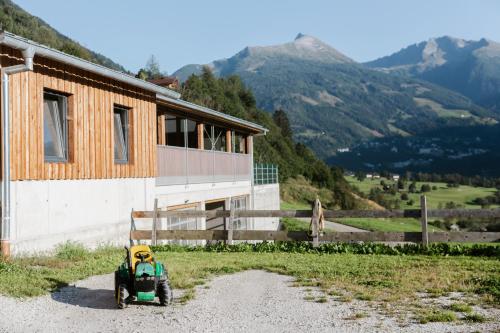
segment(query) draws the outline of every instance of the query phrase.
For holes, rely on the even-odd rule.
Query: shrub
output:
[[[89,252],[82,244],[75,242],[68,241],[68,242],[61,244],[56,247],[56,257],[60,259],[71,260],[81,260],[88,256]]]

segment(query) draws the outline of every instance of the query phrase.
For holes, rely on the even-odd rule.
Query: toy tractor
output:
[[[172,291],[169,284],[168,275],[163,264],[155,261],[151,249],[146,245],[137,245],[130,248],[125,247],[126,251],[126,258],[115,273],[115,297],[118,308],[123,309],[132,301],[136,300],[140,302],[154,302],[156,295],[159,299],[160,305],[165,306],[171,303],[172,299]]]

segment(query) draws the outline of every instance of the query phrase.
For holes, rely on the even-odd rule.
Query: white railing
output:
[[[167,185],[207,183],[251,180],[251,155],[247,154],[229,153],[188,148],[157,145],[157,168],[158,172],[156,180],[156,185],[160,186]]]

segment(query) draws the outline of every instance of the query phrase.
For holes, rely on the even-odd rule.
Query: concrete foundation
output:
[[[155,178],[129,178],[127,179],[24,181],[15,181],[11,183],[12,195],[12,219],[10,244],[11,252],[16,255],[51,251],[56,245],[69,241],[80,242],[90,248],[103,244],[124,245],[128,244],[132,210],[153,210],[154,199],[158,197],[158,208],[163,209],[176,209],[184,207],[203,210],[207,201],[224,200],[228,210],[231,198],[246,198],[246,209],[280,209],[279,184],[255,186],[253,190],[254,195],[252,199],[252,187],[250,181],[241,181],[183,185],[155,186]],[[246,229],[269,230],[277,230],[279,223],[278,218],[247,219]],[[137,229],[151,229],[151,219],[139,219],[134,222]],[[194,228],[201,230],[206,229],[206,220],[198,219]],[[159,221],[162,228],[166,221]]]

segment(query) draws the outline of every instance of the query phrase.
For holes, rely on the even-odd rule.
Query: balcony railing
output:
[[[166,185],[190,184],[203,183],[228,182],[251,180],[251,155],[247,154],[230,153],[178,147],[157,145],[157,163],[158,175],[155,184],[159,186]]]

